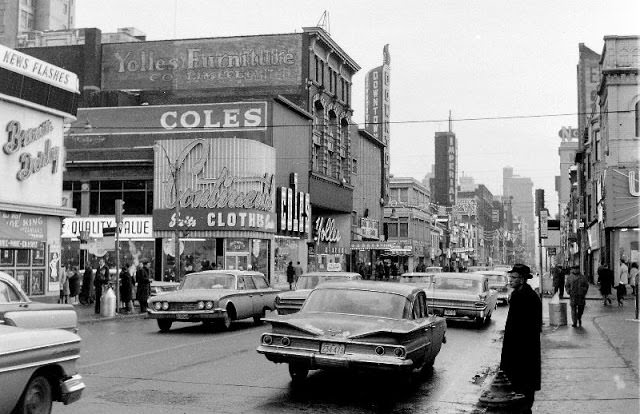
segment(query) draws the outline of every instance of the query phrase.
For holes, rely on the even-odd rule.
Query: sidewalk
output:
[[[542,390],[537,392],[533,412],[538,413],[618,413],[623,414],[640,412],[640,390],[638,362],[638,335],[640,323],[635,319],[635,303],[632,295],[627,295],[624,307],[618,308],[613,298],[614,306],[603,306],[600,301],[588,300],[583,318],[583,328],[571,328],[570,307],[566,299],[568,326],[549,326],[548,304],[549,298],[543,300],[543,332],[541,336],[542,370]],[[589,299],[600,299],[590,291],[598,293],[596,285],[589,288]]]
[[[74,305],[77,315],[79,324],[84,324],[110,320],[118,320],[140,318],[146,318],[147,314],[145,313],[139,313],[139,307],[134,306],[134,311],[129,314],[124,314],[116,313],[114,317],[104,317],[98,314],[95,314],[94,308],[94,304],[86,305],[78,304]],[[33,298],[33,302],[52,303],[56,303],[59,298],[55,296],[49,296],[51,297]]]

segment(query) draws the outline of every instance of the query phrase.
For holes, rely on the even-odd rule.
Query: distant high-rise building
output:
[[[12,0],[0,2],[0,43],[11,48],[19,47],[20,41],[36,35],[40,32],[51,30],[67,30],[73,28],[75,21],[75,0]]]
[[[390,154],[389,150],[390,128],[389,124],[390,116],[390,59],[389,46],[388,44],[383,47],[383,64],[369,71],[365,78],[365,130],[385,145],[384,154],[384,171],[382,184],[383,196],[386,200],[389,194]]]
[[[435,132],[435,176],[434,191],[435,189],[434,199],[437,204],[444,206],[452,206],[456,204],[457,184],[457,141],[455,133],[450,130],[447,132]]]
[[[523,241],[525,250],[523,258],[532,266],[535,256],[535,227],[534,214],[533,181],[528,177],[522,177],[513,174],[513,167],[503,167],[503,196],[507,199],[512,196],[511,206],[513,218],[520,217]]]
[[[473,192],[479,186],[475,182],[474,178],[470,176],[466,176],[463,174],[459,179],[459,187],[458,191],[463,192]]]

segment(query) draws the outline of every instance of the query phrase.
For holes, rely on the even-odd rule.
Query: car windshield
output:
[[[349,289],[342,290],[336,289],[322,289],[318,290],[314,290],[304,304],[302,312],[321,312],[340,313],[391,318],[401,319],[408,301],[405,297],[400,295],[386,292],[379,292],[363,290]]]
[[[458,290],[463,291],[468,291],[475,292],[480,291],[481,286],[481,282],[477,280],[463,278],[447,277],[435,277],[434,280],[434,287],[437,289]]]
[[[181,290],[200,289],[235,289],[235,276],[230,274],[190,274],[182,281]]]
[[[349,280],[349,277],[344,275],[311,275],[301,275],[298,280],[296,284],[296,289],[312,289],[322,283],[329,281],[333,282],[338,281],[344,281]]]
[[[412,276],[408,276],[402,275],[399,280],[400,283],[430,283],[431,281],[431,276],[424,276],[420,275]]]
[[[428,267],[425,269],[429,272],[442,272],[442,268],[440,267]]]

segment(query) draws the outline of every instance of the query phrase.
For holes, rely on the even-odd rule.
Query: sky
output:
[[[560,141],[558,131],[564,126],[577,127],[577,91],[576,70],[579,42],[601,54],[604,35],[640,35],[640,0],[547,0],[525,1],[499,0],[353,0],[293,0],[287,1],[237,0],[76,0],[76,27],[96,27],[105,32],[113,32],[122,27],[135,27],[147,35],[147,40],[156,40],[301,32],[303,27],[318,25],[324,12],[329,12],[327,29],[331,36],[362,68],[353,79],[352,93],[353,121],[364,122],[364,78],[367,71],[382,64],[382,47],[389,43],[391,58],[391,173],[397,177],[413,177],[420,180],[429,172],[434,161],[434,133],[448,130],[447,119],[451,110],[459,151],[459,175],[471,176],[495,195],[502,195],[502,167],[512,166],[515,174],[531,178],[535,188],[545,189],[546,205],[552,216],[558,212],[555,175],[560,175],[558,148]]]

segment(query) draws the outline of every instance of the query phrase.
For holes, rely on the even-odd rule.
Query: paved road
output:
[[[319,371],[313,372],[301,388],[291,388],[286,365],[274,365],[255,351],[259,337],[270,326],[255,327],[250,320],[238,322],[230,332],[219,332],[200,325],[178,324],[167,334],[158,333],[155,321],[134,319],[81,325],[80,332],[84,342],[79,368],[88,386],[81,400],[69,406],[54,404],[54,413],[292,413],[310,412],[345,413],[389,412],[396,413],[427,413],[472,412],[486,376],[498,363],[507,308],[499,308],[488,326],[478,329],[466,323],[449,323],[448,340],[437,358],[432,372],[408,390],[389,385],[387,377],[353,376],[340,373]]]

